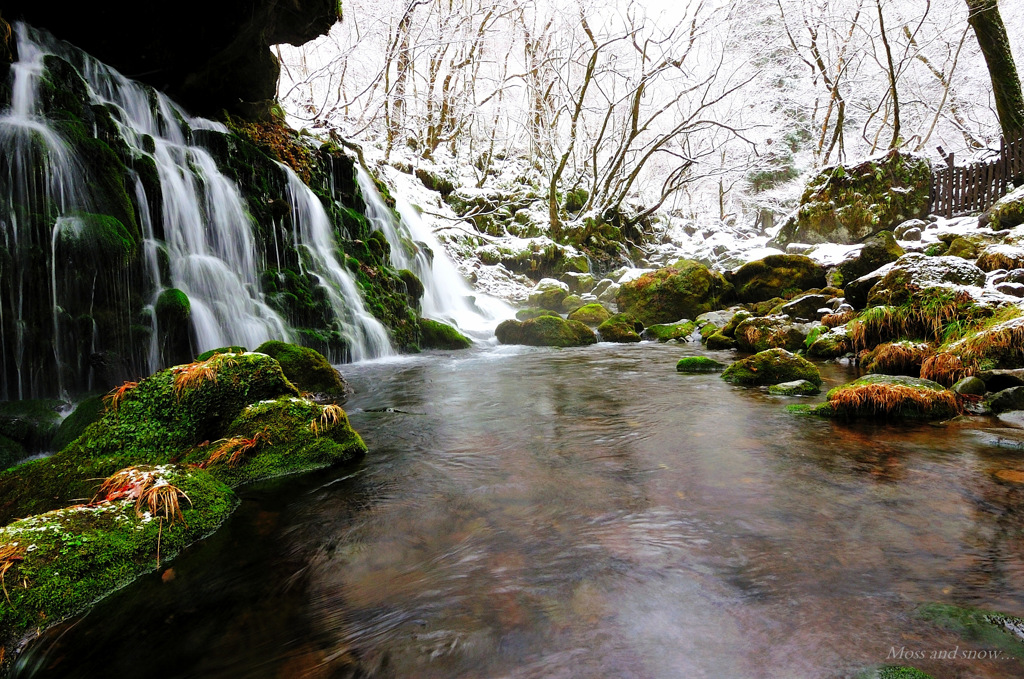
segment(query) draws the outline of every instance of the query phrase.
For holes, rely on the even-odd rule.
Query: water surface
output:
[[[501,347],[344,367],[355,393],[345,407],[371,450],[361,466],[242,489],[243,505],[225,528],[157,573],[135,583],[78,621],[52,631],[25,656],[20,676],[328,677],[465,678],[632,677],[643,679],[690,677],[842,677],[887,661],[891,649],[931,650],[983,648],[920,620],[914,611],[925,602],[948,602],[1024,615],[1024,486],[997,480],[997,470],[1024,470],[1021,453],[992,445],[998,423],[964,426],[841,424],[788,413],[787,399],[725,384],[718,375],[678,375],[675,360],[699,348],[646,344],[560,350]],[[1018,660],[925,661],[913,663],[939,677],[1024,677]],[[849,368],[822,366],[831,385],[850,379]]]

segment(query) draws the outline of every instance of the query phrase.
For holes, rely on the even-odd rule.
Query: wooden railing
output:
[[[959,167],[954,165],[954,153],[945,154],[946,166],[934,171],[931,198],[931,213],[949,218],[956,216],[984,211],[1009,191],[1014,180],[1024,178],[1024,138],[1007,143],[1000,139],[1000,154],[994,159]]]

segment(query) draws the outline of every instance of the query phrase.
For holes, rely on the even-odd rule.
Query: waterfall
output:
[[[423,316],[452,324],[463,332],[480,339],[491,338],[497,322],[513,315],[507,304],[493,298],[475,293],[460,273],[442,245],[414,207],[401,197],[396,198],[397,215],[388,207],[369,174],[360,166],[357,171],[358,182],[366,207],[366,215],[374,229],[383,233],[390,246],[392,264],[395,268],[412,270],[423,284],[424,292],[421,302]]]
[[[11,108],[0,113],[0,309],[0,399],[29,398],[81,391],[94,381],[95,364],[106,370],[106,382],[155,370],[166,360],[157,345],[165,331],[157,318],[157,301],[165,290],[178,289],[188,298],[189,329],[182,329],[194,353],[232,344],[253,348],[271,338],[295,342],[299,335],[265,295],[262,284],[269,266],[281,270],[284,249],[324,291],[335,333],[345,344],[338,361],[368,359],[393,353],[387,331],[365,308],[358,285],[339,260],[330,220],[318,198],[289,168],[279,182],[291,206],[291,236],[278,223],[257,225],[237,184],[223,172],[211,150],[225,145],[229,129],[217,122],[191,117],[161,93],[131,80],[75,48],[22,24],[16,25],[19,61],[11,66]],[[76,147],[91,142],[103,153],[118,154],[128,168],[116,214],[95,195],[96,172],[78,159]],[[51,122],[46,114],[54,98],[67,95],[46,78],[55,65],[82,78],[83,94],[70,104],[83,107],[83,120]]]
[[[330,221],[319,199],[288,166],[280,165],[287,178],[287,197],[292,210],[292,223],[295,230],[294,241],[303,247],[308,257],[309,272],[316,276],[327,295],[336,318],[344,320],[342,332],[348,346],[351,360],[356,361],[386,356],[394,354],[387,332],[381,323],[365,309],[356,283],[346,268],[339,263],[335,253],[337,248]]]

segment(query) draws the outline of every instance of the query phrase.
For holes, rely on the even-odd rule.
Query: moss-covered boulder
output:
[[[674,322],[682,318],[692,318],[720,307],[731,299],[732,287],[720,273],[711,270],[699,262],[688,260],[680,260],[669,267],[646,273],[634,280],[623,283],[617,292],[616,301],[620,312],[633,314],[640,322],[647,326]]]
[[[876,270],[885,265],[895,261],[906,253],[899,245],[891,231],[881,231],[868,238],[860,250],[839,264],[829,275],[830,283],[839,287]]]
[[[509,319],[498,325],[494,333],[501,344],[519,344],[533,346],[550,346],[561,347],[582,346],[597,343],[597,337],[589,327],[577,321],[567,321],[558,316],[542,316],[537,318],[521,321]]]
[[[0,471],[8,468],[22,461],[29,455],[21,444],[0,434]]]
[[[897,342],[881,343],[859,358],[865,371],[869,373],[893,375],[903,375],[913,377],[920,377],[922,364],[933,352],[932,348],[926,343],[903,340]]]
[[[826,287],[826,272],[824,267],[808,257],[801,255],[771,255],[763,259],[749,262],[725,277],[735,286],[736,298],[742,302],[760,302],[815,288]]]
[[[948,419],[962,413],[962,407],[958,395],[936,382],[904,376],[870,375],[830,390],[827,396],[827,402],[817,409],[818,414],[832,417],[851,418],[892,418],[929,420]]]
[[[586,304],[578,294],[568,294],[562,301],[562,308],[563,312],[570,314],[584,306]]]
[[[677,372],[686,373],[698,373],[696,374],[723,372],[727,367],[725,364],[705,356],[686,356],[678,360],[676,367]]]
[[[783,349],[773,348],[734,363],[723,372],[722,378],[733,383],[748,386],[770,385],[799,380],[806,380],[820,386],[822,380],[819,371],[812,363]]]
[[[768,393],[775,395],[791,397],[796,396],[810,396],[820,393],[820,386],[808,380],[796,380],[768,386]]]
[[[591,303],[583,306],[569,313],[568,320],[577,321],[589,326],[598,326],[605,321],[609,319],[612,315],[601,303]]]
[[[1024,247],[1020,247],[1006,244],[990,245],[981,252],[976,261],[977,266],[983,271],[990,272],[999,269],[1013,270],[1024,267]]]
[[[345,396],[346,385],[340,374],[327,360],[322,354],[310,348],[284,342],[272,340],[264,343],[254,350],[258,353],[265,354],[277,360],[286,378],[301,391],[328,398],[341,398]]]
[[[824,308],[830,297],[824,294],[813,293],[802,295],[791,300],[779,303],[772,307],[767,314],[756,314],[760,315],[786,315],[796,321],[807,322],[816,321],[819,317],[819,311]]]
[[[979,218],[979,225],[984,226],[989,226],[994,229],[1005,229],[1024,224],[1024,187],[1020,187],[1000,199]]]
[[[802,349],[809,330],[804,324],[794,324],[788,316],[748,317],[736,326],[733,337],[739,350],[754,353],[773,348],[782,348],[792,352]]]
[[[663,324],[658,324],[645,328],[642,334],[642,338],[656,340],[660,342],[674,341],[686,341],[696,331],[696,324],[692,321],[685,320],[677,323]]]
[[[866,303],[870,306],[903,304],[909,301],[916,291],[938,286],[983,286],[985,282],[985,273],[975,265],[960,258],[944,256],[931,257],[918,253],[909,253],[887,267],[878,281],[873,284],[868,293]],[[851,286],[847,286],[848,301],[855,307],[859,306],[852,298]]]
[[[602,341],[620,343],[633,343],[641,341],[640,333],[644,330],[643,325],[632,314],[620,313],[611,317],[596,328]]]
[[[543,309],[535,307],[531,307],[518,310],[515,315],[517,320],[523,321],[528,320],[542,316],[561,316],[558,312],[547,309]]]
[[[527,302],[530,306],[557,312],[563,311],[563,301],[569,294],[568,285],[557,280],[551,279],[542,279],[535,287],[529,296]]]
[[[421,348],[426,349],[460,350],[472,347],[472,341],[451,325],[430,319],[420,318],[420,327],[422,339]]]
[[[1009,369],[1024,368],[1024,316],[1018,316],[1001,321],[997,315],[979,328],[971,331],[961,338],[947,345],[944,354],[954,358],[965,366],[969,366],[976,370]],[[1011,307],[1009,311],[1016,311]]]
[[[851,339],[845,327],[840,326],[829,329],[822,327],[822,331],[808,335],[809,344],[806,351],[807,355],[812,358],[827,359],[839,358],[849,353],[853,350]]]
[[[883,230],[892,230],[903,221],[926,217],[929,208],[932,174],[930,165],[926,159],[893,151],[882,157],[868,160],[852,166],[837,166],[825,168],[809,181],[802,196],[797,214],[786,223],[772,244],[778,247],[792,242],[807,243],[854,243]]]
[[[1024,410],[1024,387],[1019,386],[1005,389],[995,393],[988,399],[988,405],[993,413],[1003,413],[1003,412]]]
[[[971,240],[963,237],[958,237],[949,243],[948,247],[943,254],[946,256],[952,256],[959,257],[963,259],[973,260],[977,259],[979,251],[979,245]]]
[[[185,363],[192,357],[190,330],[191,304],[187,295],[179,289],[170,288],[161,292],[155,305],[158,333],[158,345],[162,365]]]
[[[6,598],[0,609],[0,647],[10,648],[22,638],[70,616],[81,613],[94,602],[177,554],[187,545],[215,531],[238,503],[232,490],[202,469],[174,466],[140,467],[134,471],[133,483],[152,491],[141,501],[124,490],[109,501],[99,498],[87,505],[79,504],[24,518],[0,528],[0,567],[10,566],[3,578]],[[162,500],[172,497],[178,511]],[[148,498],[154,498],[156,512],[151,511]]]

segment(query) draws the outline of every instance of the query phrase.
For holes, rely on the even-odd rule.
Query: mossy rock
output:
[[[963,237],[958,237],[951,242],[943,254],[947,256],[953,256],[962,258],[963,259],[974,260],[978,257],[979,248],[977,244]]]
[[[676,365],[677,372],[686,373],[710,373],[721,372],[725,370],[727,366],[720,362],[705,356],[685,356],[678,361]]]
[[[265,400],[247,406],[227,428],[221,440],[193,449],[183,458],[187,463],[203,465],[220,480],[233,487],[258,480],[345,464],[364,457],[366,447],[360,436],[350,427],[346,413],[336,406],[321,406],[307,399],[284,396],[273,400]],[[252,451],[240,454],[235,464],[230,461],[230,455],[254,440],[255,446]]]
[[[17,464],[29,456],[21,444],[4,436],[0,435],[0,471],[4,470]]]
[[[527,302],[532,307],[539,308],[559,312],[563,311],[563,300],[569,295],[568,286],[561,282],[551,279],[544,279],[539,283],[535,289],[529,296]]]
[[[738,346],[735,340],[721,332],[717,332],[710,335],[705,342],[706,347],[710,350],[729,350],[734,349]]]
[[[871,373],[893,375],[903,375],[913,377],[920,377],[922,364],[932,353],[932,349],[927,343],[902,340],[902,341],[879,344],[867,353],[858,357],[865,372]]]
[[[472,347],[472,341],[451,325],[430,319],[420,318],[420,327],[422,339],[421,348],[426,349],[460,350]]]
[[[181,517],[174,522],[136,515],[135,500],[117,500],[90,505],[75,505],[28,517],[0,528],[0,544],[18,544],[22,560],[14,562],[5,575],[7,601],[0,608],[0,645],[9,648],[23,636],[82,612],[102,597],[122,587],[144,573],[154,570],[160,562],[170,559],[188,545],[214,531],[228,516],[238,503],[234,493],[209,473],[201,469],[170,466],[155,470],[161,480],[180,490],[189,499],[179,498]]]
[[[856,675],[856,679],[935,679],[930,675],[913,667],[889,665],[866,670]]]
[[[109,215],[89,213],[77,213],[60,219],[55,228],[57,235],[54,245],[57,249],[58,256],[74,266],[82,266],[92,269],[122,265],[132,259],[136,252],[139,240],[120,220]]]
[[[99,420],[106,408],[102,396],[95,395],[82,400],[69,415],[62,420],[51,443],[52,450],[59,451],[78,438],[90,424]]]
[[[797,321],[810,322],[818,319],[818,311],[823,308],[830,297],[823,294],[814,293],[797,296],[788,301],[784,301],[772,307],[768,313],[754,315],[785,315]]]
[[[801,325],[793,324],[788,316],[768,316],[764,317],[753,317],[742,320],[736,327],[733,335],[739,351],[758,352],[773,348],[782,348],[788,351],[796,351],[803,348],[807,333],[806,329]]]
[[[769,386],[768,389],[769,394],[789,397],[798,396],[810,396],[820,393],[820,386],[808,380],[794,380],[796,381],[785,382]]]
[[[562,301],[562,310],[568,314],[570,314],[575,311],[584,306],[585,304],[581,297],[575,294],[568,294]]]
[[[421,280],[417,277],[415,273],[407,269],[398,271],[398,275],[406,287],[406,292],[410,299],[413,305],[418,305],[425,291],[424,285]]]
[[[542,316],[552,316],[561,317],[558,312],[547,309],[532,307],[524,309],[521,309],[516,312],[516,319],[520,321],[528,320]]]
[[[1024,248],[1005,244],[998,244],[987,247],[978,257],[976,263],[982,271],[989,272],[999,269],[1011,270],[1024,268]]]
[[[973,264],[957,257],[939,256],[931,257],[918,253],[909,253],[888,266],[888,270],[871,287],[866,300],[867,306],[898,305],[908,303],[916,292],[929,288],[952,285],[967,286],[983,286],[985,282],[985,273]],[[847,287],[847,294],[851,294],[851,287]],[[850,301],[856,307],[860,306]]]
[[[983,326],[950,343],[946,348],[948,352],[966,364],[978,366],[981,370],[1024,368],[1024,317],[1018,316],[1001,321],[998,314],[990,320],[984,322]],[[1007,310],[1012,313],[1017,311],[1011,307]]]
[[[39,452],[49,450],[53,439],[60,425],[61,420],[60,409],[66,405],[63,401],[51,399],[0,402],[0,435],[17,442],[28,452]]]
[[[987,400],[987,404],[993,413],[999,414],[1004,412],[1024,410],[1024,386],[1018,386],[1001,390],[995,393]]]
[[[825,332],[821,332],[815,335],[812,341],[807,348],[807,355],[812,358],[827,359],[833,359],[841,357],[851,352],[853,348],[851,339],[848,334],[845,327],[837,327]],[[807,338],[811,340],[811,334]]]
[[[640,333],[644,331],[643,325],[630,313],[621,313],[612,316],[601,324],[597,329],[602,341],[618,343],[635,343],[641,341]]]
[[[525,321],[507,320],[498,325],[495,332],[500,344],[519,344],[533,346],[550,346],[561,347],[582,346],[596,343],[597,339],[592,330],[578,321],[565,320],[558,316],[543,316]]]
[[[612,315],[601,303],[591,303],[583,306],[568,314],[568,320],[572,320],[577,321],[589,326],[598,326],[605,321],[609,319]]]
[[[825,268],[813,260],[803,255],[771,255],[761,260],[749,262],[726,276],[735,287],[736,298],[742,302],[760,302],[815,288],[821,288],[826,286]]]
[[[97,485],[96,479],[102,479],[125,467],[141,464],[164,464],[176,459],[200,443],[220,439],[228,426],[249,404],[286,395],[299,396],[295,387],[286,379],[279,363],[268,355],[261,354],[217,355],[207,361],[161,371],[133,386],[127,385],[100,420],[88,426],[82,435],[54,456],[24,464],[0,474],[0,525],[19,518],[63,507],[78,499],[91,497]]]
[[[899,259],[905,252],[897,242],[891,231],[881,231],[868,238],[859,252],[839,264],[829,277],[832,283],[839,286],[859,278]]]
[[[675,340],[679,341],[686,340],[693,334],[696,329],[696,324],[692,321],[684,321],[679,323],[665,324],[658,324],[645,328],[642,336],[647,339],[653,339],[661,342],[665,342]]]
[[[643,274],[637,279],[623,283],[616,294],[616,302],[620,311],[634,315],[640,322],[647,326],[658,324],[672,323],[682,318],[693,318],[720,307],[732,298],[732,287],[720,273],[711,270],[699,262],[688,260],[680,260],[672,266]]]
[[[989,226],[994,229],[1007,229],[1024,224],[1024,187],[1019,187],[1000,199],[980,217],[979,222],[980,226]]]
[[[888,418],[929,420],[948,419],[960,414],[962,410],[958,395],[936,382],[904,376],[878,375],[868,375],[852,382],[835,388],[829,391],[826,402],[819,412],[824,416],[846,418]]]
[[[924,218],[929,210],[932,175],[930,164],[926,159],[893,151],[883,157],[868,160],[852,166],[837,166],[825,168],[809,181],[802,196],[796,215],[783,226],[779,234],[769,245],[780,247],[792,242],[815,244],[820,243],[854,243],[883,230],[890,231],[906,220]]]
[[[1024,659],[1024,644],[1019,636],[1024,626],[1024,619],[992,611],[939,603],[929,603],[918,608],[916,613],[919,618],[956,633],[982,647],[998,649],[1017,659]]]
[[[192,354],[190,321],[191,311],[191,304],[187,295],[179,289],[171,288],[162,291],[156,300],[155,309],[159,334],[158,341],[161,364],[166,365],[187,362]]]
[[[260,345],[255,351],[272,357],[279,362],[285,377],[301,391],[328,397],[344,397],[346,386],[340,374],[322,354],[308,347],[271,340]]]
[[[731,383],[749,386],[771,385],[798,380],[806,380],[818,386],[823,382],[817,367],[805,359],[780,348],[775,348],[760,352],[752,356],[734,363],[724,371],[722,378]]]

